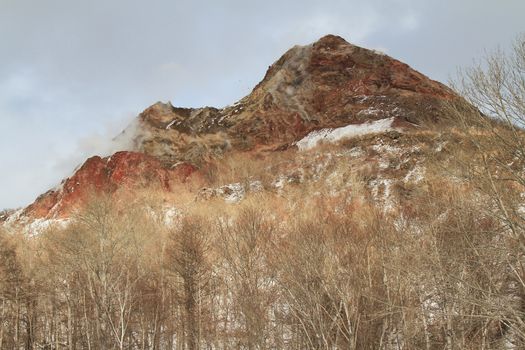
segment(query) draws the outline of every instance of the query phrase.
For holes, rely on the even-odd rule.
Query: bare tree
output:
[[[268,255],[272,253],[274,228],[274,223],[268,218],[269,214],[262,210],[249,207],[241,209],[238,215],[233,222],[223,220],[219,222],[219,231],[221,254],[225,261],[225,273],[232,278],[227,287],[231,292],[233,303],[237,318],[242,322],[244,337],[244,343],[247,349],[261,349],[268,346],[264,343],[270,339],[270,315],[272,303],[275,298],[275,278],[272,272],[268,267]]]
[[[169,242],[166,249],[165,262],[165,267],[173,273],[177,290],[180,288],[184,319],[183,327],[184,342],[189,350],[194,350],[199,348],[203,339],[203,331],[205,319],[206,307],[210,277],[210,231],[204,220],[192,217],[182,220],[180,228],[173,229],[169,237]]]
[[[22,288],[24,284],[23,277],[23,272],[16,254],[15,247],[12,241],[3,230],[0,229],[0,288],[1,308],[0,341],[0,348],[15,347],[19,347],[20,319],[21,298],[23,294]]]
[[[525,35],[521,35],[515,41],[510,52],[499,50],[486,56],[483,61],[470,68],[460,71],[458,79],[452,84],[476,109],[469,108],[455,109],[455,115],[463,124],[463,130],[476,151],[476,156],[465,162],[469,180],[485,197],[486,205],[482,212],[500,223],[499,231],[508,249],[504,258],[507,266],[506,281],[500,288],[499,296],[494,296],[485,307],[500,311],[498,317],[504,326],[499,327],[508,330],[507,341],[522,347],[525,341],[524,307],[525,303],[525,272],[523,268],[525,260],[525,213],[523,209],[523,194],[525,190],[525,132],[523,128],[525,124]]]

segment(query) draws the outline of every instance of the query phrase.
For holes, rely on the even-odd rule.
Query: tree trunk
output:
[[[67,331],[68,337],[68,350],[72,350],[76,347],[74,346],[73,331],[73,324],[71,304],[70,300],[68,299],[67,303],[68,327]]]
[[[20,304],[18,294],[19,292],[17,287],[15,298],[16,302],[15,326],[15,331],[14,342],[15,348],[19,348],[20,328]]]
[[[5,327],[4,324],[6,319],[5,316],[6,312],[5,311],[5,299],[2,299],[2,312],[0,320],[1,324],[0,325],[0,349],[3,349],[4,329]]]

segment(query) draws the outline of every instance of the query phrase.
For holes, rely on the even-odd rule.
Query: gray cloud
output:
[[[248,1],[244,0],[201,1],[159,0],[148,1],[128,0],[0,0],[0,143],[1,157],[0,208],[24,205],[68,175],[76,164],[92,154],[111,152],[114,146],[105,142],[144,108],[158,100],[169,101],[179,106],[226,105],[247,94],[262,77],[267,67],[293,44],[307,44],[328,33],[338,34],[357,44],[386,51],[433,78],[444,81],[460,66],[467,65],[485,49],[508,44],[516,34],[525,30],[522,15],[525,11],[525,2],[518,0],[485,1],[419,0]]]

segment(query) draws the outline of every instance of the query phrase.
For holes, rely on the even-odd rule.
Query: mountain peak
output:
[[[157,102],[143,111],[132,125],[122,134],[131,139],[129,153],[117,154],[114,159],[91,159],[59,190],[44,194],[31,207],[36,216],[45,217],[67,213],[68,209],[56,204],[73,202],[72,198],[81,203],[82,192],[76,189],[73,196],[70,184],[82,183],[82,188],[90,188],[94,184],[105,184],[102,188],[112,190],[123,185],[132,187],[136,184],[161,183],[163,188],[169,190],[168,182],[172,178],[184,179],[199,169],[206,169],[226,153],[267,152],[296,148],[304,144],[316,144],[319,135],[333,135],[326,130],[339,130],[336,134],[355,135],[370,131],[398,129],[412,125],[439,122],[446,113],[444,106],[451,100],[458,98],[452,90],[414,70],[407,65],[388,56],[350,44],[340,36],[326,35],[313,44],[293,47],[270,66],[263,80],[245,97],[230,106],[220,109],[212,107],[192,108],[175,107],[170,103]],[[132,176],[114,177],[129,171]],[[171,171],[178,168],[177,175]],[[300,142],[307,137],[309,142]]]
[[[343,38],[337,35],[329,34],[322,37],[312,45],[319,47],[327,48],[331,49],[335,49],[341,45],[352,45]]]

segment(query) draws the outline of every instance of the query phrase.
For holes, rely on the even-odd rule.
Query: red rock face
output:
[[[49,191],[41,196],[24,211],[26,215],[36,217],[63,217],[79,206],[94,192],[112,193],[119,189],[132,189],[153,186],[169,191],[172,183],[184,181],[199,168],[205,169],[211,160],[227,152],[258,150],[285,150],[313,130],[338,127],[380,119],[393,117],[397,126],[439,121],[444,112],[443,103],[459,98],[450,89],[386,55],[350,44],[338,36],[328,35],[311,45],[293,47],[269,68],[264,78],[250,94],[233,105],[222,109],[210,107],[200,108],[176,108],[170,104],[156,103],[140,114],[135,124],[119,136],[132,137],[134,152],[119,152],[108,158],[92,157],[71,177],[64,181],[61,189]]]
[[[174,169],[165,169],[159,160],[142,153],[132,152],[117,152],[112,157],[103,158],[96,156],[90,158],[76,171],[74,175],[64,181],[59,189],[50,191],[41,196],[25,210],[24,215],[36,218],[66,217],[75,209],[79,207],[94,193],[112,193],[119,189],[134,189],[148,187],[156,187],[170,192],[170,185],[172,181],[184,182],[196,169],[193,165],[182,164]]]

